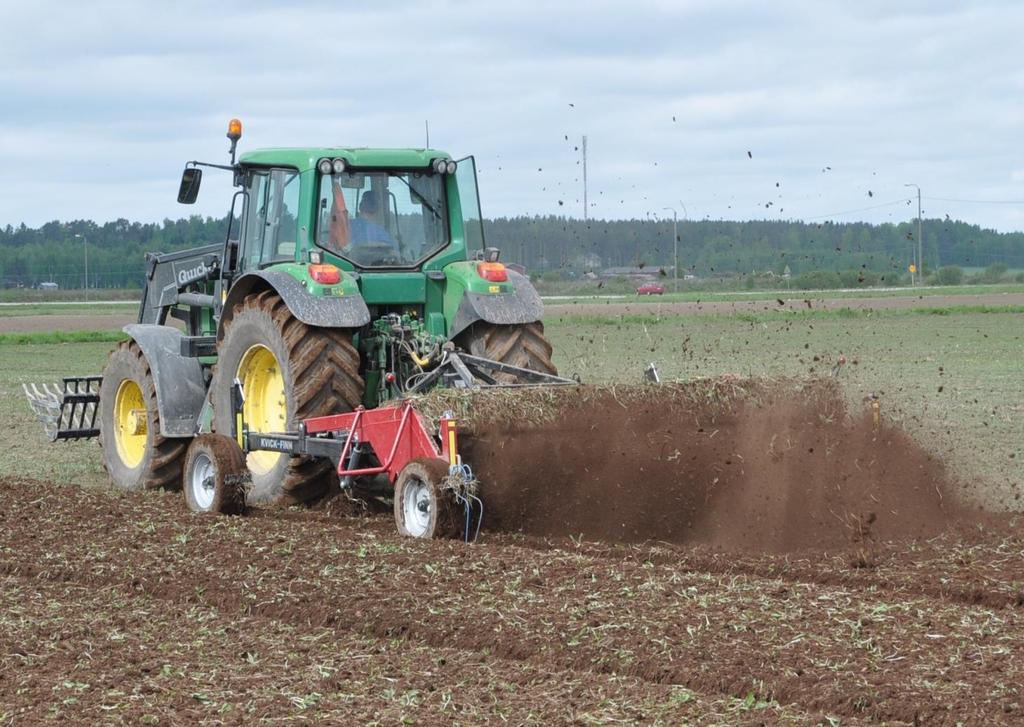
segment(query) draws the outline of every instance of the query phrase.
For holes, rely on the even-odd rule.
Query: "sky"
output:
[[[583,215],[580,138],[588,135],[589,216],[600,219],[671,216],[673,207],[680,219],[770,219],[901,222],[916,218],[918,184],[925,218],[955,218],[1004,231],[1024,231],[1024,52],[1018,39],[1024,24],[1024,3],[929,0],[826,2],[714,0],[633,0],[629,2],[471,1],[171,3],[3,1],[0,26],[0,225],[79,219],[152,221],[196,214],[223,216],[231,200],[228,176],[209,172],[195,207],[176,204],[177,186],[185,160],[227,161],[226,121],[237,116],[244,123],[243,150],[269,146],[424,146],[428,120],[431,146],[477,160],[484,216]]]

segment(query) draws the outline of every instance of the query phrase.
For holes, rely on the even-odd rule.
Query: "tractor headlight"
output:
[[[457,168],[457,162],[450,160],[448,160],[445,165],[445,169],[446,173],[450,175],[455,173]]]
[[[342,158],[335,158],[332,163],[332,169],[335,174],[340,174],[344,172],[346,168],[346,161]]]
[[[317,167],[319,171],[322,175],[331,175],[333,167],[332,160],[327,158],[319,160]]]
[[[447,163],[445,159],[438,158],[433,161],[431,166],[435,173],[442,174],[446,172],[447,167]]]

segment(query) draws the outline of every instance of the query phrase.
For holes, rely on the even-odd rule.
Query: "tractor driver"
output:
[[[398,252],[394,240],[386,228],[380,223],[378,195],[370,190],[362,195],[359,205],[358,215],[352,222],[350,228],[350,244],[355,247],[382,246],[388,246],[394,248],[396,253]]]

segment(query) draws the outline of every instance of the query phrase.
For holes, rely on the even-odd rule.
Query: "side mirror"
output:
[[[228,258],[224,267],[226,271],[232,273],[237,269],[239,242],[238,240],[229,240],[227,244],[228,246]]]
[[[188,167],[183,172],[177,200],[181,204],[192,204],[196,201],[200,188],[202,176],[202,170],[195,167]]]

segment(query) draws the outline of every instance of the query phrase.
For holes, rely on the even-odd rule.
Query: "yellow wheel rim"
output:
[[[131,470],[140,465],[145,455],[147,443],[147,422],[146,405],[141,389],[135,381],[126,378],[120,384],[115,395],[114,406],[114,438],[117,452],[123,464]]]
[[[244,398],[243,415],[250,430],[268,433],[286,431],[287,409],[284,379],[281,368],[274,354],[263,345],[256,345],[247,350],[239,364],[236,376],[241,383]],[[266,474],[277,464],[282,454],[268,451],[252,451],[247,456],[248,469],[255,474]]]

